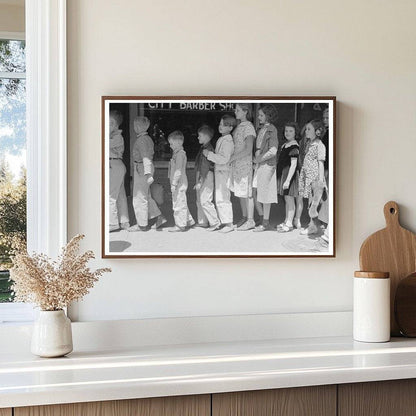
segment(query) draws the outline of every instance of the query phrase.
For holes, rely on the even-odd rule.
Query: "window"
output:
[[[14,248],[26,244],[26,65],[25,42],[20,35],[16,34],[12,39],[6,39],[0,35],[0,299],[1,303],[12,301],[8,269],[11,265],[10,254]]]
[[[26,87],[26,100],[27,196],[27,246],[29,251],[43,252],[55,258],[59,250],[66,242],[66,193],[67,187],[66,166],[66,0],[48,0],[47,2],[31,0],[25,2],[25,28],[27,77],[21,81]],[[33,319],[34,311],[31,305],[6,302],[0,304],[0,323],[29,321]],[[0,39],[16,40],[12,37],[0,32]],[[14,77],[21,77],[25,72],[11,71]],[[22,35],[18,40],[24,40]]]

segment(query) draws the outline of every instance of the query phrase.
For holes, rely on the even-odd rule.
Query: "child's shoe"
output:
[[[182,227],[176,226],[168,230],[170,232],[185,232],[188,230],[184,227]]]
[[[158,216],[155,224],[155,228],[157,229],[159,228],[167,222],[166,218],[162,215],[162,214]]]
[[[256,222],[256,226],[259,226],[263,224],[263,216],[259,216],[258,222],[257,220]]]
[[[218,224],[212,225],[206,229],[208,230],[206,231],[217,231],[221,229],[221,223],[219,222]]]
[[[112,226],[109,227],[109,232],[115,232],[120,230],[120,226],[116,225]]]
[[[322,247],[326,249],[329,247],[329,243],[323,238],[321,236],[318,240],[318,242],[320,245]]]
[[[311,222],[308,227],[302,230],[301,230],[300,234],[303,235],[313,235],[318,233],[318,228],[314,222]]]
[[[243,225],[238,228],[237,227],[237,231],[247,231],[255,228],[255,223],[253,219],[248,219]]]
[[[195,227],[200,228],[208,229],[210,227],[208,223],[197,223],[195,226]]]
[[[277,230],[278,232],[280,228],[281,229],[286,223],[285,221],[280,224],[278,224],[276,228],[277,228]]]
[[[247,217],[242,217],[240,221],[236,223],[236,227],[238,228],[244,225],[247,221]]]
[[[121,224],[120,227],[121,229],[126,230],[130,227],[130,223],[129,222],[125,222]]]
[[[205,230],[208,231],[212,232],[215,231],[220,230],[221,226],[221,223],[219,223],[217,224],[209,227]]]
[[[329,247],[329,240],[328,229],[326,229],[325,228],[324,233],[319,239],[319,242],[322,247],[327,248]]]
[[[224,233],[228,233],[234,231],[234,226],[231,224],[226,224],[223,228],[219,230],[219,232]]]
[[[284,233],[292,231],[295,228],[291,225],[289,225],[286,223],[284,224],[276,230],[280,233]]]
[[[137,225],[132,226],[127,229],[128,232],[140,232],[138,231],[144,232],[149,231],[149,227],[147,226],[140,226],[136,224]]]
[[[262,224],[258,226],[253,229],[253,232],[261,232],[273,230],[273,229],[270,225],[269,221],[264,219]]]

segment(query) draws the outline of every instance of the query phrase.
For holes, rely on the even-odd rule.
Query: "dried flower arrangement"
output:
[[[13,261],[13,266],[10,272],[10,278],[13,282],[12,288],[15,293],[15,302],[23,302],[34,303],[42,310],[50,311],[59,310],[67,306],[73,301],[78,300],[85,296],[103,273],[112,271],[108,268],[102,268],[92,272],[87,266],[88,261],[94,258],[93,251],[88,251],[82,254],[78,254],[80,241],[84,238],[84,235],[76,235],[62,250],[61,254],[55,262],[44,254],[35,254],[29,255],[26,250],[15,254]]]

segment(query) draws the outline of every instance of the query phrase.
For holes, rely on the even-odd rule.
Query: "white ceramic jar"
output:
[[[390,282],[389,273],[385,272],[364,272],[360,271],[354,273],[353,298],[353,336],[354,340],[364,342],[386,342],[390,340]]]
[[[33,329],[31,348],[32,353],[41,357],[47,357],[47,358],[64,356],[73,350],[71,322],[63,310],[59,310],[55,311],[39,311],[39,318],[35,321]]]

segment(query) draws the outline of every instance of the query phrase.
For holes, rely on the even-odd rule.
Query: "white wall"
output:
[[[0,4],[0,32],[25,32],[25,15],[24,4],[18,4],[23,2],[16,2],[16,5],[10,4]]]
[[[351,310],[353,272],[358,266],[358,253],[361,242],[367,235],[384,226],[383,204],[392,199],[401,204],[402,224],[416,230],[416,204],[414,159],[416,148],[416,27],[414,23],[416,4],[415,0],[351,0],[347,2],[328,0],[263,0],[195,1],[68,0],[68,19],[69,237],[79,232],[86,234],[84,247],[94,249],[98,258],[94,266],[112,266],[113,273],[104,277],[73,314],[81,321],[106,319]],[[101,95],[176,95],[334,95],[338,97],[337,129],[337,257],[332,259],[140,259],[100,260],[100,183],[101,179],[100,152],[101,141],[100,100]]]

